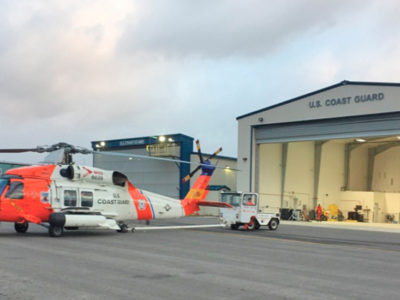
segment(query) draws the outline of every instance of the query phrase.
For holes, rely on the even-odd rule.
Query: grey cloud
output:
[[[71,1],[56,1],[64,5],[49,4],[57,2],[21,1],[10,1],[0,5],[0,122],[3,145],[24,147],[65,141],[89,147],[88,140],[119,138],[165,133],[178,132],[201,138],[206,152],[229,144],[231,149],[223,153],[229,155],[235,152],[236,116],[266,106],[270,100],[286,100],[283,95],[295,96],[301,92],[306,92],[334,82],[319,82],[310,88],[311,79],[305,78],[304,72],[315,76],[315,70],[303,67],[309,64],[309,59],[293,68],[293,65],[305,56],[294,57],[290,50],[291,42],[305,36],[318,51],[330,50],[330,45],[320,44],[313,34],[328,34],[332,28],[360,31],[379,46],[388,41],[376,39],[388,26],[394,26],[399,18],[385,21],[383,12],[390,10],[382,4],[371,8],[370,1],[313,1],[309,0],[283,1],[164,0],[156,1],[134,1],[134,8],[124,22],[115,21],[101,23],[102,15],[97,12],[108,13],[107,1],[76,1],[70,6]],[[344,78],[358,80],[348,72],[356,57],[360,56],[360,49],[344,49],[333,54],[334,62],[343,60],[344,52],[349,57],[341,64],[338,82]],[[375,40],[364,28],[363,18],[375,21],[380,18],[381,23],[375,34]],[[363,44],[364,60],[354,67],[361,74],[371,60],[368,44]],[[78,13],[83,9],[90,12],[90,3],[95,3],[98,11],[87,20]],[[15,24],[9,20],[20,10],[26,15],[26,21]],[[279,67],[273,62],[277,56],[264,57],[278,50],[282,55]],[[332,37],[332,43],[345,44],[338,35]],[[210,84],[209,73],[217,74],[217,81]],[[298,49],[303,54],[310,49],[302,44]],[[43,3],[31,12],[31,3]],[[380,16],[372,9],[385,7]],[[386,64],[395,68],[390,54]],[[387,65],[381,68],[382,76],[387,76]],[[119,40],[116,48],[110,32]],[[259,67],[270,71],[254,73]],[[241,70],[246,74],[232,76]],[[82,19],[82,24],[75,26]],[[272,78],[276,81],[267,83]]]
[[[175,0],[173,1],[160,0],[141,2],[142,6],[137,7],[137,11],[126,20],[126,30],[119,45],[121,53],[130,53],[141,52],[162,54],[167,56],[196,55],[208,57],[241,56],[260,56],[278,49],[292,39],[308,31],[318,31],[340,22],[367,7],[369,1],[326,1],[306,0],[296,1],[228,0],[214,1],[210,0],[200,1]]]

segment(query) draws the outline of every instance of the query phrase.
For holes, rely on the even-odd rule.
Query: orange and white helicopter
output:
[[[196,171],[201,170],[201,174],[195,182],[185,198],[181,200],[142,190],[134,186],[125,175],[117,171],[111,171],[85,166],[78,166],[72,162],[72,154],[80,153],[89,154],[93,151],[64,143],[60,143],[47,147],[40,147],[28,149],[0,149],[0,153],[45,152],[62,151],[62,159],[60,163],[47,164],[23,167],[7,170],[5,174],[0,176],[0,221],[15,223],[15,230],[19,233],[25,233],[28,229],[30,222],[48,227],[49,235],[53,237],[60,237],[65,229],[94,228],[112,229],[121,232],[129,232],[127,222],[135,220],[145,220],[175,218],[191,215],[199,210],[199,206],[229,207],[228,203],[205,201],[208,192],[207,187],[215,167],[209,160],[216,156],[222,149],[217,150],[208,160],[203,160],[198,141],[196,141],[201,164],[183,180],[188,181]]]

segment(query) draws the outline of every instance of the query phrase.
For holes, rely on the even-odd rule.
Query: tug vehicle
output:
[[[190,215],[198,211],[200,206],[231,207],[228,203],[213,202],[204,200],[208,193],[207,186],[216,167],[209,161],[223,149],[219,149],[208,159],[203,161],[198,140],[196,141],[201,164],[182,180],[188,181],[197,171],[201,170],[201,174],[196,181],[184,199],[180,200],[147,191],[142,190],[132,184],[125,175],[117,171],[111,171],[85,166],[80,166],[73,163],[72,154],[78,153],[89,154],[93,151],[63,143],[56,144],[49,147],[41,147],[26,149],[0,149],[0,153],[41,152],[61,151],[63,155],[60,162],[40,165],[23,167],[7,170],[5,174],[0,176],[0,222],[15,222],[15,230],[19,233],[25,233],[28,229],[30,222],[48,227],[49,236],[58,237],[62,235],[65,230],[74,230],[82,228],[107,229],[115,230],[119,232],[129,232],[127,222],[137,220],[149,221],[155,219],[177,218]]]
[[[241,226],[243,226],[245,230],[257,230],[262,226],[268,226],[270,230],[275,230],[278,228],[280,221],[280,213],[270,213],[259,211],[259,195],[256,193],[248,193],[228,191],[229,192],[221,192],[220,197],[220,202],[227,204],[232,207],[225,206],[220,208],[219,218],[220,216],[220,222],[226,226],[230,226],[231,230],[237,230]]]

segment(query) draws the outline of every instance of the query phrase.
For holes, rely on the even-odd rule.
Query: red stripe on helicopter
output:
[[[140,220],[148,220],[153,219],[153,214],[150,202],[149,201],[146,197],[146,196],[141,193],[139,189],[135,188],[132,184],[132,183],[128,182],[128,188],[129,194],[130,194],[136,209],[137,213],[137,219]]]
[[[83,177],[84,178],[93,173],[93,171],[85,167],[82,167],[83,169],[87,171],[88,172],[84,174]]]

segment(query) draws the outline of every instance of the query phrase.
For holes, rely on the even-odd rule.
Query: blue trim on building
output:
[[[186,196],[190,189],[190,181],[188,181],[184,183],[182,183],[182,179],[187,175],[190,173],[190,164],[182,164],[181,162],[180,167],[180,172],[179,176],[180,180],[179,184],[180,188],[180,199],[184,199],[185,195]],[[182,136],[181,139],[181,145],[180,152],[181,150],[181,155],[180,159],[186,161],[191,161],[191,153],[193,150],[193,143],[194,139],[191,137],[186,136]]]
[[[110,151],[122,149],[137,148],[142,148],[147,145],[156,144],[160,142],[158,137],[163,136],[167,139],[166,142],[168,142],[168,138],[172,138],[174,143],[180,143],[180,155],[179,159],[181,160],[190,162],[190,155],[193,151],[193,144],[194,138],[183,134],[164,134],[166,135],[149,136],[145,137],[131,138],[126,139],[104,140],[92,141],[91,144],[93,150]],[[185,164],[181,163],[179,167],[179,198],[183,199],[189,191],[190,187],[190,182],[182,183],[183,178],[190,173],[190,164]],[[98,147],[96,146],[102,144],[100,143],[104,143],[104,146]]]
[[[192,137],[181,134],[165,134],[167,135],[159,134],[161,135],[142,137],[124,139],[104,140],[91,141],[91,145],[93,150],[98,150],[99,148],[95,146],[103,142],[106,144],[100,148],[103,150],[108,149],[109,150],[117,148],[129,148],[137,146],[142,146],[159,143],[159,136],[163,136],[167,138],[172,138],[175,142],[179,142],[186,139],[190,139],[193,141]]]
[[[248,113],[237,117],[236,120],[238,120],[252,115],[272,109],[301,99],[329,90],[342,86],[347,85],[355,85],[376,86],[388,86],[399,87],[400,83],[374,82],[369,82],[349,81],[345,80],[341,82],[313,92],[302,95],[292,99],[281,102],[277,104]]]

